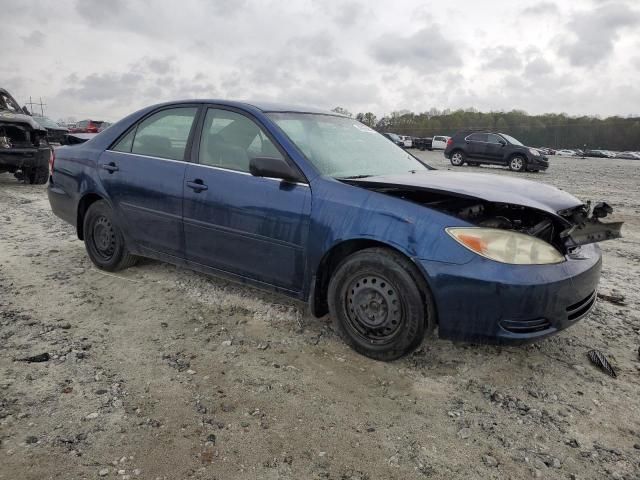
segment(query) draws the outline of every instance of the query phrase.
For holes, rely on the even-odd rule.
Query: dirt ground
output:
[[[44,187],[18,184],[10,174],[0,176],[0,479],[341,479],[470,479],[474,478],[639,479],[640,470],[640,161],[552,158],[550,172],[516,175],[503,169],[463,167],[465,171],[485,171],[535,179],[568,190],[583,199],[606,200],[615,208],[615,218],[626,221],[623,239],[603,243],[604,265],[599,302],[589,317],[555,337],[530,346],[504,348],[453,343],[431,338],[407,358],[386,365],[355,354],[338,339],[328,319],[313,320],[302,307],[285,299],[150,260],[115,275],[95,270],[71,227],[51,214]],[[604,351],[618,370],[617,380],[591,366],[585,353],[593,347]],[[440,152],[420,154],[437,168],[449,168]],[[16,359],[48,352],[50,360],[32,364]]]

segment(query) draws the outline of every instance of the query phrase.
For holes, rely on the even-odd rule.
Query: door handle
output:
[[[119,168],[114,162],[110,162],[110,163],[102,165],[102,168],[110,173],[114,173],[114,172],[119,170]]]
[[[202,180],[200,179],[194,179],[196,180],[188,181],[187,180],[186,185],[197,193],[208,189],[208,186],[204,184]]]

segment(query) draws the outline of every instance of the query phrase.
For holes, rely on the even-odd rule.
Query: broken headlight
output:
[[[459,243],[475,253],[489,259],[502,263],[522,265],[534,265],[559,263],[565,260],[564,256],[551,245],[541,239],[517,232],[492,228],[468,227],[451,227],[446,229],[447,233]]]
[[[5,136],[0,136],[0,148],[11,148],[12,146],[9,138]]]

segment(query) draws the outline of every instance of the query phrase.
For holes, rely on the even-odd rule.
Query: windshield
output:
[[[34,116],[33,118],[42,126],[46,128],[58,129],[62,129],[65,128],[59,125],[59,124],[47,117]]]
[[[524,146],[521,142],[514,138],[508,135],[504,134],[501,133],[500,135],[505,138],[508,142],[514,145],[523,146]]]
[[[404,173],[417,170],[428,170],[426,166],[377,132],[357,121],[349,118],[318,114],[290,113],[273,113],[268,114],[318,170],[321,174],[337,178],[351,178]]]

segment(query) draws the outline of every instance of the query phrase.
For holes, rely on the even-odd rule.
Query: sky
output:
[[[277,101],[330,109],[339,105],[354,113],[371,111],[380,117],[393,111],[470,108],[491,111],[519,109],[534,114],[552,112],[573,115],[640,115],[640,2],[636,0],[461,0],[455,1],[389,0],[60,0],[54,1],[0,0],[3,22],[0,32],[0,87],[7,88],[20,103],[42,97],[47,115],[53,118],[97,119],[113,121],[144,106],[174,99],[205,98]]]

